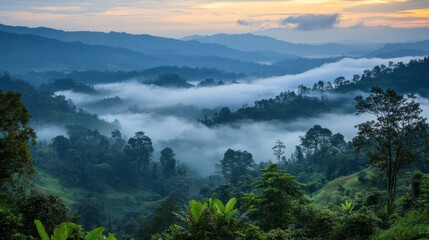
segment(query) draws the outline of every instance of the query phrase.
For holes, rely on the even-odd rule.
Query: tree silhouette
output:
[[[366,146],[367,155],[370,165],[376,166],[384,173],[387,178],[388,186],[388,211],[391,213],[393,209],[395,200],[397,184],[398,173],[420,157],[422,152],[420,148],[424,139],[427,135],[427,127],[426,119],[421,116],[421,111],[419,104],[415,100],[415,95],[409,95],[406,97],[399,95],[392,89],[388,89],[384,91],[380,88],[372,88],[370,95],[366,99],[359,95],[356,98],[358,114],[368,113],[375,116],[377,120],[367,121],[356,126],[358,129],[358,133],[353,142],[359,151]]]

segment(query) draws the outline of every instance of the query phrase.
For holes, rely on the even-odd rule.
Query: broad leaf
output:
[[[41,239],[42,240],[50,240],[48,235],[43,225],[40,220],[34,220],[34,222],[36,226],[38,233]]]
[[[86,235],[84,239],[85,240],[97,240],[100,236],[101,238],[102,234],[104,231],[105,230],[104,227],[98,227],[100,228],[96,228],[92,230],[88,233]]]
[[[66,240],[68,236],[68,232],[67,223],[64,222],[62,223],[54,229],[54,232],[52,236],[51,235],[51,240]]]
[[[216,199],[214,201],[218,211],[218,213],[224,214],[225,212],[225,207],[223,203],[220,201],[222,200]]]
[[[225,210],[225,214],[229,216],[229,217],[233,216],[231,215],[236,212],[234,209],[235,204],[237,203],[237,199],[235,198],[231,198],[226,205]]]

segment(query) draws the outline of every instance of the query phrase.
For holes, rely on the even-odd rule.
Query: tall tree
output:
[[[398,173],[403,169],[407,167],[413,162],[419,159],[422,152],[420,148],[426,136],[427,126],[426,119],[421,116],[421,111],[419,104],[415,100],[415,95],[409,95],[406,97],[399,95],[392,89],[388,89],[385,91],[380,88],[372,88],[370,95],[364,99],[361,95],[356,97],[356,102],[357,114],[369,113],[374,116],[377,120],[367,121],[356,126],[358,129],[358,134],[354,139],[354,143],[358,150],[366,147],[369,164],[377,167],[384,173],[387,178],[388,186],[388,211],[392,213],[394,205],[396,193]]]
[[[252,169],[255,165],[252,154],[246,151],[235,151],[229,148],[225,153],[223,158],[220,162],[220,169],[222,174],[227,182],[234,184],[238,182],[239,178],[244,175],[249,174]]]
[[[149,165],[152,154],[154,150],[151,139],[147,136],[141,131],[135,133],[135,136],[129,139],[127,144],[124,148],[124,152],[125,152],[131,156],[137,164],[137,168],[140,172],[142,169],[147,170]]]
[[[3,93],[0,89],[0,183],[11,179],[15,173],[22,174],[32,173],[35,170],[31,167],[32,159],[30,153],[29,143],[35,144],[36,135],[33,129],[28,126],[30,116],[26,108],[21,100],[21,94],[12,92]]]
[[[282,141],[278,140],[277,140],[274,147],[272,148],[275,156],[276,156],[277,162],[280,163],[281,157],[284,153],[284,151],[286,148]]]
[[[278,170],[276,164],[270,164],[266,169],[262,169],[262,178],[253,184],[255,190],[254,193],[248,194],[246,198],[250,206],[250,210],[256,217],[259,221],[259,225],[265,230],[269,230],[278,228],[283,229],[287,229],[293,217],[294,208],[299,203],[304,201],[304,194],[301,189],[302,185],[295,181],[293,177],[282,170]]]
[[[329,129],[321,127],[320,125],[314,125],[313,127],[309,129],[303,137],[300,137],[301,141],[301,145],[307,150],[307,154],[309,154],[313,155],[317,157],[321,150],[327,147],[331,144],[332,137],[332,133]]]
[[[170,177],[175,175],[176,173],[176,168],[175,170],[176,165],[176,161],[174,157],[176,155],[175,154],[171,148],[167,147],[168,148],[164,148],[161,152],[160,161],[162,169],[162,172],[165,177]]]

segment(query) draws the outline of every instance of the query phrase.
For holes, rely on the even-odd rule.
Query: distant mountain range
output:
[[[0,24],[0,50],[2,54],[0,61],[0,69],[10,71],[14,73],[25,73],[30,71],[73,70],[127,71],[134,70],[142,70],[160,66],[185,66],[197,68],[207,68],[218,69],[222,71],[258,77],[299,73],[346,56],[350,57],[381,57],[422,56],[429,55],[429,40],[420,42],[382,45],[378,44],[358,43],[330,43],[318,45],[290,43],[269,37],[250,34],[218,34],[210,36],[191,36],[181,40],[147,35],[139,35],[115,32],[91,32],[87,31],[71,32],[40,27],[40,28],[17,27]],[[316,57],[321,59],[310,59]]]
[[[16,33],[17,34],[31,34],[53,39],[60,40],[66,42],[74,42],[78,41],[86,44],[103,45],[107,46],[125,48],[148,55],[163,56],[179,55],[186,56],[215,56],[223,58],[227,58],[249,62],[272,61],[273,54],[265,54],[262,52],[256,52],[242,51],[214,43],[202,43],[195,41],[183,41],[176,39],[159,37],[143,34],[138,35],[118,32],[111,32],[107,33],[101,32],[82,31],[70,32],[43,27],[35,28],[9,26],[0,24],[0,31]],[[287,58],[281,54],[277,54],[275,60]]]
[[[368,43],[378,43],[380,44],[400,42],[414,42],[429,39],[429,27],[403,28],[398,28],[386,26],[373,26],[358,25],[351,27],[337,27],[314,30],[315,31],[304,31],[297,29],[282,27],[266,29],[253,34],[267,36],[284,41],[303,43],[328,43],[339,42]]]
[[[416,42],[412,43],[403,43],[387,44],[381,48],[367,55],[369,57],[377,57],[386,58],[406,56],[429,56],[429,40],[425,40],[425,41]]]
[[[3,55],[0,59],[0,69],[6,70],[16,73],[21,73],[31,71],[74,70],[85,70],[89,69],[106,70],[126,70],[124,71],[146,69],[164,65],[215,68],[223,71],[263,76],[282,73],[282,69],[272,66],[266,66],[250,62],[243,61],[215,56],[188,56],[171,54],[157,56],[149,55],[123,48],[86,44],[79,42],[66,42],[34,35],[24,34],[16,34],[8,32],[0,32],[0,51]]]
[[[357,44],[341,44],[333,43],[316,45],[292,43],[279,40],[270,37],[251,34],[217,34],[209,36],[204,36],[196,35],[183,38],[183,39],[188,41],[192,40],[204,43],[221,44],[226,46],[232,48],[244,51],[267,51],[285,54],[289,55],[291,59],[293,56],[304,57],[347,56],[360,56],[377,49],[379,45]]]
[[[5,32],[0,32],[0,51],[3,55],[0,59],[0,64],[1,68],[16,72],[36,70],[84,69],[123,69],[150,68],[166,62],[156,57],[146,55],[126,49],[117,48],[95,45],[89,45],[78,42],[68,43],[56,40],[33,35],[21,35]]]

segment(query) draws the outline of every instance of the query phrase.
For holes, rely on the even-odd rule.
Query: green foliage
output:
[[[109,233],[107,238],[103,235],[104,229],[103,227],[95,228],[88,232],[84,233],[81,226],[71,222],[63,222],[56,227],[53,231],[53,233],[50,238],[44,226],[40,220],[34,220],[34,224],[35,224],[39,235],[42,240],[65,240],[69,239],[78,240],[116,240],[116,238],[113,234]]]
[[[239,179],[243,176],[252,174],[252,170],[254,169],[255,165],[252,154],[246,151],[244,151],[228,149],[224,154],[224,156],[220,163],[219,167],[224,178],[227,182],[234,185],[238,183]]]
[[[22,223],[22,215],[18,214],[11,209],[5,206],[0,205],[0,233],[3,239],[12,239],[12,236],[19,232],[19,231],[23,224]]]
[[[124,148],[124,152],[130,155],[131,159],[136,162],[136,164],[138,171],[144,171],[148,168],[153,151],[154,151],[151,139],[142,132],[140,131],[135,133],[135,136],[129,139],[127,144]]]
[[[262,178],[253,183],[254,192],[246,196],[246,200],[250,207],[250,211],[254,218],[258,220],[258,224],[265,230],[269,230],[278,228],[286,230],[293,220],[293,213],[298,205],[305,201],[303,192],[301,191],[302,185],[295,181],[294,177],[281,170],[278,170],[276,164],[270,164],[266,169],[262,169]]]
[[[291,155],[290,159],[284,168],[293,175],[295,175],[298,181],[307,184],[306,189],[308,193],[313,193],[320,189],[326,182],[335,178],[348,175],[367,167],[367,161],[363,156],[356,154],[354,148],[351,143],[344,140],[344,136],[340,133],[333,134],[330,130],[319,125],[315,125],[308,130],[304,136],[300,137],[301,141],[301,145],[296,147],[295,152]]]
[[[175,175],[176,173],[176,161],[174,157],[175,155],[172,149],[168,147],[166,148],[164,148],[161,152],[160,161],[162,169],[162,172],[165,177],[170,177]]]
[[[63,78],[59,79],[56,79],[52,80],[47,84],[43,84],[38,88],[44,91],[55,92],[63,90],[71,90],[75,92],[79,92],[89,94],[97,94],[97,91],[92,87],[81,82],[68,78]]]
[[[190,200],[189,203],[189,210],[191,218],[191,222],[195,224],[198,224],[201,217],[204,211],[208,206],[208,203],[206,202],[202,202],[204,203],[194,200]]]
[[[35,173],[31,165],[33,160],[30,154],[30,149],[29,144],[35,144],[36,134],[33,129],[28,126],[30,115],[27,109],[24,105],[21,99],[21,94],[12,92],[3,93],[0,89],[0,167],[0,184],[12,181],[13,175],[16,174],[22,175]]]
[[[104,228],[102,227],[98,227],[100,228],[96,228],[92,230],[86,234],[84,240],[95,240],[99,239],[102,235],[104,231]]]
[[[48,232],[53,231],[56,225],[69,220],[68,209],[62,201],[57,197],[51,195],[47,195],[36,191],[34,191],[27,196],[20,200],[16,207],[18,211],[23,217],[23,229],[22,233],[33,236],[37,235],[33,226],[33,219],[38,219],[46,223],[44,225]]]
[[[356,205],[352,203],[351,199],[349,202],[349,200],[345,200],[345,202],[340,205],[339,208],[341,211],[347,214],[351,214],[353,210]]]
[[[390,228],[386,230],[380,232],[372,239],[377,240],[392,240],[415,239],[429,239],[429,220],[428,216],[429,212],[425,211],[416,210],[408,213],[404,216],[398,219],[396,223]]]
[[[32,117],[32,121],[44,124],[54,124],[62,126],[71,125],[84,125],[89,128],[96,128],[102,130],[113,130],[111,125],[108,123],[99,119],[96,115],[90,114],[76,108],[70,101],[66,100],[64,96],[52,96],[51,93],[39,91],[27,83],[23,81],[13,78],[9,74],[0,75],[0,88],[4,91],[10,91],[22,93],[22,99],[29,112]]]
[[[151,83],[158,86],[167,87],[187,88],[194,87],[193,85],[189,83],[184,79],[179,76],[180,75],[174,74],[161,74],[157,79],[152,82]]]
[[[340,221],[336,226],[334,230],[334,235],[333,239],[343,239],[360,240],[364,240],[368,239],[377,232],[380,221],[374,213],[370,211],[363,210],[361,211],[356,211],[346,215],[340,218],[339,221]]]
[[[227,107],[222,108],[219,112],[213,114],[212,118],[200,120],[205,125],[210,126],[233,123],[239,121],[248,119],[258,121],[280,120],[287,121],[297,120],[300,117],[313,117],[317,116],[321,113],[329,111],[333,109],[335,105],[341,105],[343,102],[330,102],[324,97],[319,98],[311,96],[306,96],[302,94],[297,94],[293,91],[287,91],[281,93],[274,98],[266,99],[255,101],[254,106],[250,107],[248,106],[244,106],[235,112],[233,112]]]
[[[373,88],[369,96],[365,98],[358,96],[356,98],[358,114],[367,113],[374,115],[377,121],[368,121],[357,125],[358,131],[358,135],[354,139],[354,143],[358,151],[365,147],[369,163],[378,168],[384,173],[388,183],[388,210],[392,213],[396,197],[398,175],[400,171],[406,168],[413,162],[418,160],[423,152],[420,148],[424,140],[427,136],[426,130],[428,127],[426,119],[421,116],[422,111],[419,105],[415,100],[415,96],[411,95],[405,98],[389,88],[385,91],[380,88]]]
[[[162,234],[158,234],[153,236],[154,239],[164,239],[187,240],[200,239],[205,240],[214,239],[218,240],[225,239],[235,239],[240,233],[240,222],[232,215],[238,211],[234,207],[237,200],[231,198],[225,206],[219,199],[210,199],[204,202],[193,200],[189,202],[188,212],[181,214],[175,214],[184,222],[184,227],[174,224],[169,227],[171,228]]]
[[[50,239],[49,236],[46,231],[42,223],[38,220],[34,220],[35,226],[36,224],[37,231],[41,239],[42,240],[48,240]]]

